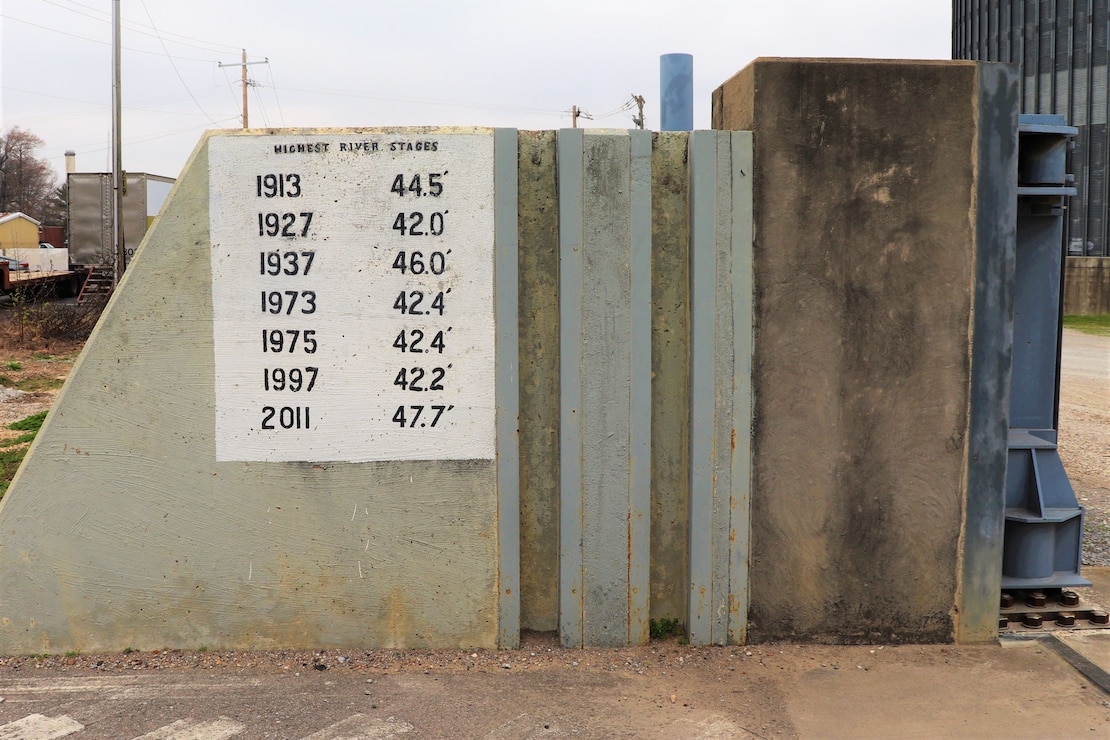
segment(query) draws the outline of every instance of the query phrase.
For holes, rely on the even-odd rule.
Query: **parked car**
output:
[[[11,257],[0,255],[0,259],[8,263],[9,267],[9,272],[21,271],[25,271],[29,270],[29,262],[21,261]]]
[[[54,245],[47,242],[40,242],[39,244],[39,248],[42,249],[53,249],[57,248]]]

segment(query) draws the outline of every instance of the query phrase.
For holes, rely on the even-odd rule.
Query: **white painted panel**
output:
[[[212,137],[209,150],[216,408],[217,459],[247,461],[366,461],[495,458],[493,259],[494,234],[493,135],[489,133],[228,135]],[[395,267],[402,252],[407,269]]]

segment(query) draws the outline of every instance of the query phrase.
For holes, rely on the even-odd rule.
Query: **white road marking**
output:
[[[52,718],[39,714],[31,714],[21,719],[0,726],[0,740],[54,740],[82,730],[84,726],[67,715]]]
[[[535,738],[563,736],[570,734],[551,719],[544,719],[523,713],[512,720],[496,728],[483,736],[483,740],[515,740],[522,737]]]
[[[37,694],[45,695],[91,693],[99,699],[125,699],[134,700],[146,698],[156,698],[164,694],[165,687],[158,684],[150,676],[121,678],[113,677],[76,679],[66,678],[26,679],[21,677],[16,679],[0,678],[0,694],[13,701],[28,701]],[[191,681],[173,685],[176,695],[202,695],[225,688],[226,684],[219,681]],[[245,678],[237,682],[237,686],[258,686],[262,684],[261,679]]]
[[[192,720],[179,720],[141,736],[134,740],[223,740],[238,734],[246,729],[244,725],[228,718],[220,716],[216,719],[198,723]]]
[[[671,724],[670,728],[676,729],[680,724],[685,728],[680,730],[680,736],[690,738],[694,740],[709,740],[754,737],[758,737],[755,733],[718,714],[713,714],[697,722],[690,719],[680,719]]]
[[[367,717],[360,714],[356,714],[342,721],[325,728],[306,737],[302,740],[387,740],[413,731],[414,727],[409,723],[398,721],[391,717],[385,720]]]

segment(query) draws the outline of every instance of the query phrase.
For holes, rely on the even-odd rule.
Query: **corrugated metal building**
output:
[[[1108,129],[1108,42],[1110,38],[1110,0],[953,0],[952,58],[1018,63],[1022,71],[1021,112],[1063,114],[1069,124],[1079,128],[1069,171],[1074,172],[1079,196],[1070,200],[1068,254],[1074,256],[1110,256],[1108,208],[1110,204],[1107,170],[1110,141]]]

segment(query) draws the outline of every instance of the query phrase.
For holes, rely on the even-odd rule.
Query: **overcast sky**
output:
[[[645,96],[647,128],[659,128],[659,56],[680,51],[694,55],[695,128],[709,127],[711,91],[758,56],[950,59],[951,0],[679,0],[670,4],[640,0],[565,0],[542,4],[525,0],[430,0],[386,3],[372,0],[121,0],[122,31],[123,169],[176,177],[205,128],[241,127],[240,50],[247,50],[250,67],[249,119],[252,126],[313,127],[411,125],[477,125],[549,130],[569,126],[572,104],[595,116],[583,125],[626,129],[633,125],[625,105],[633,93]],[[111,0],[0,0],[0,127],[30,129],[47,142],[40,152],[64,174],[64,150],[75,149],[79,171],[110,171]]]

